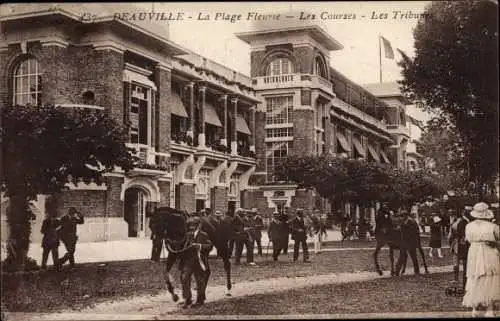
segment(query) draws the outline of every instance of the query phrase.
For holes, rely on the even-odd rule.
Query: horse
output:
[[[174,289],[170,272],[178,257],[190,249],[192,244],[186,244],[187,238],[187,214],[181,211],[168,207],[160,207],[155,210],[156,219],[165,223],[157,226],[165,226],[165,231],[152,231],[164,235],[165,245],[168,251],[166,262],[166,282],[168,291],[171,295],[175,303],[179,298]],[[231,271],[230,256],[228,242],[233,233],[231,221],[229,218],[217,218],[210,216],[204,216],[199,218],[201,219],[201,229],[208,234],[211,242],[217,250],[217,256],[222,258],[226,275],[227,296],[231,296]]]
[[[383,230],[379,230],[375,232],[376,246],[373,256],[376,270],[379,275],[383,274],[378,263],[378,255],[381,249],[387,244],[389,248],[391,267],[391,276],[395,276],[394,263],[394,250],[400,249],[401,241],[401,231],[398,225],[396,227],[386,228],[387,234]],[[425,272],[429,273],[425,258],[425,255],[421,245],[420,233],[418,233],[418,237],[415,244],[419,251],[423,261]],[[406,267],[406,262],[404,262],[402,268],[402,274],[404,274]]]

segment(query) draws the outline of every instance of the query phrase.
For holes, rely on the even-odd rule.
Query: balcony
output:
[[[401,135],[405,136],[408,138],[410,137],[409,128],[403,125],[391,124],[387,124],[386,126],[387,130],[390,134]]]
[[[319,89],[331,95],[333,95],[332,83],[328,80],[324,78],[317,75],[305,74],[287,74],[283,75],[269,76],[257,77],[253,77],[253,83],[256,90],[281,89],[281,88],[306,87],[313,89]]]
[[[388,131],[388,128],[382,122],[378,120],[374,117],[343,101],[335,97],[332,101],[333,105],[341,110],[346,113],[353,116],[358,118],[365,122],[377,127],[378,128],[384,131]]]

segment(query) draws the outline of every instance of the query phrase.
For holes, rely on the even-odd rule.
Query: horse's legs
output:
[[[425,254],[423,249],[420,245],[418,248],[418,249],[422,258],[425,271],[426,274],[429,274],[428,268],[426,263]]]
[[[231,296],[231,292],[230,292],[232,287],[231,280],[231,265],[228,253],[224,253],[226,254],[223,257],[222,255],[224,266],[224,267],[226,274],[226,283],[227,291],[226,295],[229,296]]]
[[[382,275],[383,273],[380,268],[380,267],[378,263],[378,255],[382,246],[384,246],[377,243],[375,250],[373,254],[374,261],[376,270],[379,275]]]
[[[170,272],[176,260],[176,255],[169,252],[167,257],[166,264],[166,272],[165,270],[166,276],[166,283],[168,292],[172,295],[173,302],[177,302],[179,298],[177,294],[175,294],[175,290],[172,284],[172,278]]]

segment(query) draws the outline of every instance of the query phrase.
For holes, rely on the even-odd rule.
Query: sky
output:
[[[190,16],[194,18],[181,21],[170,21],[168,27],[170,39],[186,48],[244,74],[249,75],[250,67],[250,46],[236,37],[234,33],[252,31],[252,22],[245,19],[250,11],[265,14],[293,12],[299,13],[302,11],[316,15],[314,22],[318,22],[331,36],[342,44],[344,48],[330,53],[330,65],[354,81],[361,84],[379,82],[379,34],[390,41],[395,55],[395,60],[385,59],[382,51],[383,82],[401,79],[400,69],[395,62],[401,58],[396,48],[403,50],[410,57],[414,55],[413,41],[413,30],[417,23],[417,19],[403,18],[399,15],[394,20],[394,11],[407,12],[414,14],[423,13],[428,1],[377,1],[343,2],[240,2],[154,3],[154,12],[184,12],[186,16]],[[356,19],[344,20],[321,20],[320,16],[322,12],[356,15]],[[228,21],[215,21],[213,17],[217,12],[229,14],[242,14],[243,20],[232,23]],[[211,20],[200,21],[195,18],[200,14],[211,14]],[[149,10],[153,7],[152,3],[140,3],[142,7]],[[374,12],[376,16],[387,14],[387,19],[372,19]],[[165,24],[165,20],[154,23]]]

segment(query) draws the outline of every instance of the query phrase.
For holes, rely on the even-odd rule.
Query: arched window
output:
[[[313,72],[313,74],[318,75],[324,78],[327,76],[326,69],[325,65],[323,61],[320,57],[316,57],[314,61]]]
[[[37,61],[34,57],[20,61],[14,69],[13,76],[13,105],[25,105],[29,104],[37,106],[41,104],[42,86],[41,78],[42,74]]]
[[[277,58],[272,61],[268,66],[266,71],[266,75],[271,76],[280,75],[291,74],[294,72],[293,69],[293,65],[290,59],[283,57],[279,58]]]

